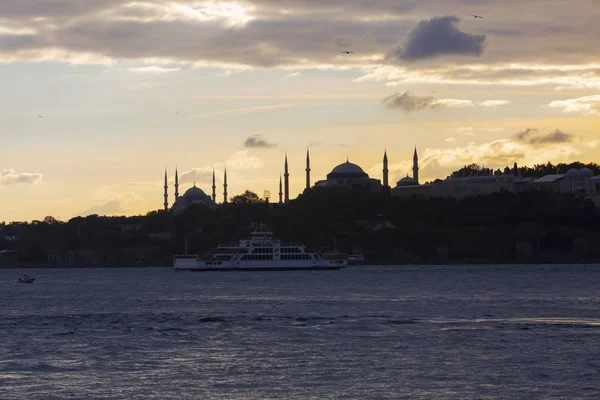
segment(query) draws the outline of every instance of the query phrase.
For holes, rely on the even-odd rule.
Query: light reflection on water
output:
[[[26,271],[38,279],[31,285],[16,284],[22,270],[0,270],[0,399],[126,398],[131,399],[208,398],[221,399],[306,398],[357,399],[427,398],[431,399],[600,398],[600,296],[600,266],[551,266],[449,266],[356,267],[329,272],[175,273],[169,269],[54,269]]]

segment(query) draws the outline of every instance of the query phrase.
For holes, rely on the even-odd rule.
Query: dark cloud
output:
[[[34,184],[40,182],[44,176],[40,173],[19,173],[12,169],[6,169],[1,171],[0,172],[0,185],[6,185],[29,184]]]
[[[479,56],[484,50],[485,35],[475,35],[464,32],[458,29],[457,25],[460,19],[454,16],[447,16],[443,17],[435,17],[427,21],[421,21],[409,34],[405,41],[404,45],[394,50],[388,57],[411,61],[436,57],[446,55],[474,55]]]
[[[442,104],[438,103],[434,97],[428,96],[416,96],[407,91],[403,94],[395,93],[385,98],[382,102],[388,109],[400,109],[408,113],[417,110],[442,107]]]
[[[41,18],[72,17],[84,15],[100,11],[108,8],[112,6],[122,4],[122,0],[83,1],[77,0],[20,0],[16,1],[0,1],[0,16],[12,19],[26,19]]]
[[[592,1],[581,0],[575,8],[568,2],[553,2],[553,7],[546,7],[547,0],[511,0],[485,3],[485,14],[477,0],[381,0],[376,1],[316,0],[248,0],[235,2],[241,9],[247,8],[248,19],[246,23],[221,17],[205,20],[193,18],[193,10],[199,15],[220,15],[209,6],[195,0],[127,2],[123,0],[28,0],[0,2],[0,60],[48,60],[65,61],[65,52],[99,56],[86,58],[87,62],[99,62],[107,58],[128,59],[166,58],[176,62],[202,62],[238,64],[262,67],[321,64],[336,65],[351,65],[374,64],[355,57],[339,57],[339,48],[350,45],[353,51],[366,57],[384,54],[406,37],[405,46],[394,52],[393,57],[411,60],[428,59],[427,66],[444,62],[435,57],[446,54],[482,54],[484,33],[495,43],[486,52],[486,62],[517,62],[529,61],[563,64],[568,62],[595,64],[600,53],[600,25],[593,22],[600,17],[600,8],[593,6]],[[463,20],[467,34],[457,28],[458,18],[450,16],[419,22],[423,15],[443,15],[450,8],[455,15],[483,14],[493,16],[482,20]],[[536,19],[516,18],[513,11],[517,6],[526,14],[543,8],[545,12],[537,15]],[[588,18],[575,25],[570,22],[582,14]],[[472,62],[468,57],[455,63]]]
[[[574,135],[566,133],[558,129],[548,133],[544,134],[540,133],[537,129],[528,128],[523,131],[516,134],[515,137],[518,142],[524,143],[532,145],[548,145],[555,144],[568,143],[573,142],[576,138]]]
[[[245,140],[244,145],[247,148],[272,148],[277,147],[277,145],[269,142],[260,135],[252,135]]]

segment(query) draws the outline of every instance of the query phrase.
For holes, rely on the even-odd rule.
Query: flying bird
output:
[[[44,118],[40,115],[37,116],[41,119],[42,119]]]
[[[354,52],[352,51],[343,51],[342,54],[354,54]]]
[[[477,18],[482,19],[484,18],[482,16],[471,14],[473,15],[469,15],[471,16],[477,19]]]

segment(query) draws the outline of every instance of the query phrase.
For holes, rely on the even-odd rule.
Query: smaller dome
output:
[[[592,176],[594,175],[593,171],[590,169],[586,167],[583,168],[579,170],[579,172],[582,175],[587,177]]]
[[[574,168],[572,168],[567,171],[566,175],[573,176],[579,175],[580,173],[580,171]]]
[[[414,178],[410,177],[407,174],[407,176],[401,179],[397,182],[397,186],[411,186],[416,185],[418,184],[416,180]]]

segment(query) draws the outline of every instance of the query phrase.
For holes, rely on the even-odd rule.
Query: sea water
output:
[[[45,269],[25,271],[38,279],[32,284],[16,283],[23,270],[0,269],[0,399],[460,399],[600,399],[600,265],[558,265],[496,266],[429,266],[353,267],[338,271],[178,273],[169,268],[77,269]]]

